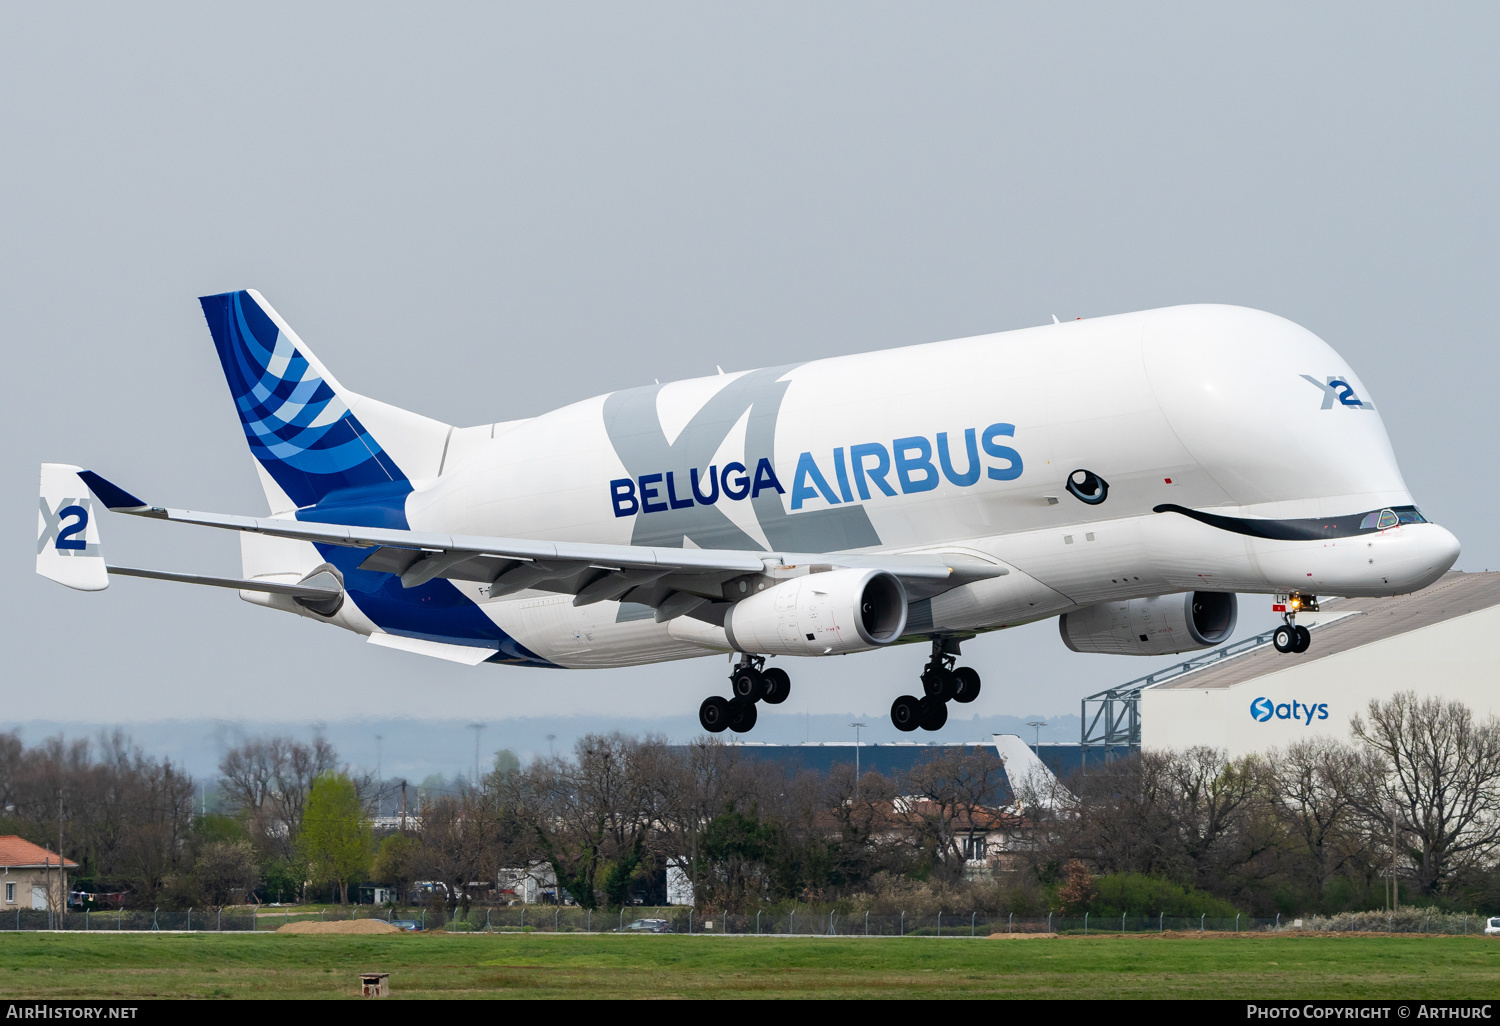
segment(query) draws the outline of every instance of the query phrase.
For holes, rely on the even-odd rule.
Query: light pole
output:
[[[376,789],[377,803],[377,819],[383,812],[383,788],[382,765],[382,747],[383,735],[376,733],[375,738],[377,753]]]
[[[554,756],[553,744],[557,736],[556,734],[548,733],[545,737],[549,745],[549,758]]]
[[[855,788],[855,798],[858,802],[859,794],[860,768],[860,729],[866,726],[864,722],[855,721],[848,725],[856,730],[856,765]]]
[[[1029,721],[1026,725],[1034,728],[1034,750],[1039,747],[1039,732],[1041,727],[1048,724],[1044,721]]]
[[[477,722],[468,725],[468,728],[475,731],[475,741],[474,772],[470,787],[478,787],[479,781],[479,767],[480,741],[482,731],[485,725]]]

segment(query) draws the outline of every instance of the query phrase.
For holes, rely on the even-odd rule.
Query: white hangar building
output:
[[[1449,573],[1425,591],[1393,598],[1329,599],[1317,614],[1300,614],[1297,621],[1311,629],[1311,645],[1305,654],[1277,653],[1267,632],[1084,700],[1084,747],[1135,743],[1146,749],[1178,748],[1204,744],[1226,750],[1233,756],[1283,745],[1318,733],[1349,738],[1351,716],[1365,711],[1370,700],[1406,690],[1463,701],[1481,718],[1500,713],[1500,573]]]

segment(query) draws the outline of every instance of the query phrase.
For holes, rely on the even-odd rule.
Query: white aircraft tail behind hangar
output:
[[[42,465],[37,572],[74,589],[102,590],[111,573],[233,588],[246,600],[338,626],[386,647],[454,661],[568,668],[622,666],[730,652],[729,696],[709,696],[699,710],[704,729],[749,731],[759,702],[782,703],[791,691],[791,674],[766,660],[854,654],[914,641],[930,646],[919,694],[894,696],[891,719],[901,730],[941,728],[950,702],[971,702],[980,691],[978,673],[958,664],[962,643],[1008,626],[1058,616],[1062,639],[1073,651],[1157,655],[1222,645],[1234,630],[1238,593],[1283,596],[1275,647],[1288,660],[1308,651],[1312,634],[1295,620],[1328,595],[1378,597],[1415,592],[1437,581],[1459,556],[1457,539],[1422,516],[1405,486],[1376,406],[1352,369],[1312,332],[1271,314],[1230,306],[1175,307],[627,389],[526,419],[459,428],[367,398],[344,387],[259,294],[245,290],[200,299],[268,504],[266,516],[227,515],[164,507],[77,465]],[[243,577],[227,578],[106,565],[99,544],[97,509],[240,532]]]

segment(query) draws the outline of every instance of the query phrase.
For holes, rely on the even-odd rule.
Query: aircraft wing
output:
[[[929,597],[968,582],[1005,575],[1008,569],[963,553],[774,553],[731,550],[633,546],[457,535],[208,513],[150,505],[88,470],[78,474],[100,501],[112,511],[170,521],[369,550],[359,569],[391,574],[409,589],[438,578],[478,583],[492,599],[531,588],[573,595],[575,606],[615,599],[654,607],[659,622],[689,614],[712,621],[743,593],[738,584],[748,578],[779,578],[805,567],[815,570],[850,567],[885,570],[901,580],[911,600]]]

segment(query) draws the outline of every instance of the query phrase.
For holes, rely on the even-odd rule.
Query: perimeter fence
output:
[[[119,909],[103,910],[90,909],[60,913],[45,910],[19,909],[0,913],[0,932],[49,930],[74,932],[137,931],[248,932],[256,929],[256,915],[253,910],[234,908],[226,909],[196,908]]]
[[[133,909],[54,912],[27,909],[0,913],[0,932],[56,930],[86,932],[117,931],[272,932],[285,925],[302,922],[341,922],[376,919],[408,929],[454,933],[665,933],[703,935],[938,937],[986,937],[999,934],[1099,935],[1160,933],[1373,932],[1462,935],[1483,933],[1487,920],[1479,915],[1415,908],[1299,918],[1278,917],[1142,916],[1022,917],[971,912],[927,915],[859,913],[815,910],[742,914],[706,914],[681,906],[594,911],[570,906],[520,905],[447,910],[426,907],[396,908],[364,906],[318,909]]]

